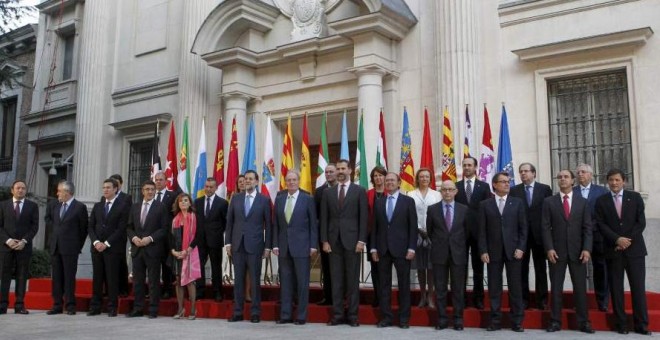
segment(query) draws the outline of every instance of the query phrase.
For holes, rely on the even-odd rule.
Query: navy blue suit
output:
[[[588,193],[587,201],[592,221],[592,232],[593,244],[591,256],[591,260],[593,268],[593,278],[595,294],[599,309],[603,310],[607,310],[609,303],[609,291],[608,274],[606,262],[604,255],[604,244],[603,237],[598,228],[595,212],[595,207],[597,199],[609,192],[605,187],[591,183]],[[573,188],[573,194],[582,197],[582,188],[578,185]]]
[[[279,248],[279,255],[278,259],[281,273],[281,320],[292,320],[292,304],[294,288],[297,288],[298,307],[296,320],[306,321],[309,295],[310,267],[310,248],[318,249],[318,226],[314,198],[310,195],[298,190],[298,195],[289,222],[286,221],[285,210],[289,194],[278,195],[275,202],[275,212],[273,220],[273,248]]]
[[[261,300],[260,279],[262,264],[262,258],[265,248],[270,248],[271,242],[271,206],[270,199],[260,194],[255,190],[252,194],[254,198],[249,212],[245,215],[245,207],[246,193],[242,192],[233,196],[229,205],[225,238],[225,244],[230,245],[235,269],[234,302],[234,316],[243,316],[243,311],[245,288],[245,274],[247,270],[250,274],[252,285],[251,285],[253,301],[251,305],[251,316],[259,317],[261,310]]]
[[[197,295],[202,297],[204,292],[206,283],[206,275],[205,266],[208,258],[211,262],[211,274],[213,291],[217,299],[222,297],[222,261],[224,249],[224,234],[226,226],[226,220],[228,208],[228,202],[224,199],[214,194],[210,209],[206,213],[206,204],[208,197],[204,196],[196,199],[195,202],[196,216],[203,240],[198,243],[199,254],[201,263],[202,277],[197,282]]]

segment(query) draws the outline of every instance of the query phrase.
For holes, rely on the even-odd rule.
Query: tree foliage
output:
[[[21,4],[21,0],[0,0],[0,43],[4,44],[12,41],[10,31],[15,28],[17,22],[36,10],[34,7]],[[18,78],[22,75],[22,72],[18,72],[14,69],[9,67],[4,67],[7,63],[17,64],[14,60],[10,49],[4,48],[0,48],[0,86],[11,88],[16,85],[25,86],[30,86],[20,82]]]

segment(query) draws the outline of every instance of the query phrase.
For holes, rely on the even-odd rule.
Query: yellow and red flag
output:
[[[411,147],[411,140],[409,130],[408,116],[406,108],[404,107],[403,125],[400,160],[400,173],[401,183],[400,190],[406,193],[414,190],[414,183],[415,181],[414,166]]]
[[[449,180],[456,182],[457,177],[456,175],[455,154],[454,156],[453,138],[451,128],[449,112],[446,106],[443,113],[444,118],[443,129],[443,145],[442,152],[443,156],[442,161],[442,181]]]
[[[279,189],[282,190],[286,189],[286,184],[285,177],[289,170],[294,168],[294,164],[292,148],[291,116],[289,115],[287,123],[287,127],[286,132],[284,136],[282,152],[281,164],[280,179],[280,184]]]
[[[300,188],[308,192],[308,193],[312,193],[311,167],[310,160],[309,145],[308,136],[307,119],[307,115],[305,112],[303,123],[302,146],[301,152],[300,181]]]

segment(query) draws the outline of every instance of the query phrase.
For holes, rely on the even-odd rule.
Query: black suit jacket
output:
[[[478,222],[479,210],[480,202],[492,197],[492,194],[488,183],[475,179],[473,186],[473,192],[469,203],[468,203],[465,191],[465,180],[462,180],[456,183],[457,193],[455,197],[455,201],[468,207],[469,209],[466,217],[469,234],[474,238],[478,238],[478,231],[479,227]]]
[[[50,239],[50,254],[53,255],[57,252],[62,255],[76,255],[80,253],[84,245],[88,229],[88,218],[87,207],[82,203],[74,199],[73,200],[62,218],[60,218],[60,211],[62,208],[62,203],[53,206],[52,216],[53,226]]]
[[[444,200],[428,207],[426,225],[428,234],[431,240],[431,263],[442,264],[448,263],[450,259],[454,263],[458,265],[467,265],[467,254],[466,243],[468,232],[468,219],[469,209],[467,206],[455,201],[453,214],[452,228],[449,232],[444,217]]]
[[[389,195],[375,201],[374,206],[374,229],[371,234],[371,239],[370,244],[377,252],[381,256],[385,255],[388,251],[395,258],[403,258],[406,256],[408,249],[416,250],[417,242],[418,225],[417,216],[414,199],[399,192],[394,208],[391,221],[387,220],[387,203]]]
[[[592,231],[598,235],[594,234],[594,242],[602,242],[602,237],[598,231],[598,225],[596,219],[595,209],[596,203],[599,197],[609,193],[609,192],[605,187],[598,185],[592,183],[590,187],[589,193],[587,199],[589,208],[592,219]],[[582,196],[580,184],[573,188],[574,195]]]
[[[339,240],[341,234],[341,244],[346,250],[355,249],[358,242],[366,242],[367,238],[368,207],[366,191],[358,185],[351,183],[346,188],[344,203],[342,208],[339,207],[338,198],[339,187],[338,184],[324,191],[321,207],[321,234],[320,236],[321,242],[329,242],[332,246]]]
[[[171,226],[171,219],[169,219],[163,205],[154,199],[152,202],[143,226],[140,219],[144,201],[134,203],[129,214],[127,229],[128,240],[131,242],[131,256],[134,257],[138,256],[140,252],[145,251],[151,258],[160,258],[164,253],[168,246],[167,237],[167,233]],[[149,236],[153,239],[152,243],[145,247],[137,247],[131,240],[135,237],[144,238]]]
[[[232,252],[237,252],[242,241],[245,251],[249,254],[262,254],[265,248],[271,248],[272,242],[271,217],[271,203],[270,199],[255,191],[256,194],[254,198],[249,212],[247,216],[245,214],[245,203],[246,193],[242,192],[234,195],[229,204],[229,208],[227,216],[227,226],[226,231],[225,244],[232,245]]]
[[[206,214],[206,203],[207,195],[196,199],[194,203],[196,212],[197,222],[197,228],[202,230],[201,236],[203,244],[210,248],[220,248],[224,247],[224,234],[227,222],[226,220],[228,208],[228,202],[224,199],[214,194],[214,196],[208,216]]]
[[[548,185],[535,181],[533,188],[532,201],[531,206],[527,206],[526,191],[524,183],[521,183],[511,188],[510,193],[511,196],[519,198],[523,201],[529,227],[531,235],[527,235],[533,237],[534,244],[543,245],[542,226],[542,208],[544,199],[553,195],[552,190]]]
[[[99,202],[95,204],[90,215],[89,221],[88,232],[91,244],[91,252],[95,251],[93,244],[96,241],[109,243],[111,247],[105,250],[114,253],[123,254],[125,250],[126,234],[126,226],[128,222],[129,210],[127,207],[127,200],[120,200],[116,197],[107,216],[105,216],[105,202]]]
[[[286,193],[276,197],[274,208],[273,227],[273,248],[279,248],[281,254],[290,254],[291,257],[309,257],[311,248],[317,249],[318,245],[318,223],[314,200],[312,196],[300,190],[289,222],[286,222],[285,211],[288,196]]]
[[[570,210],[569,219],[566,219],[563,206],[563,194],[558,194],[545,199],[542,211],[542,219],[543,241],[545,251],[555,250],[560,260],[567,259],[578,262],[581,252],[585,250],[591,253],[593,240],[592,235],[592,223],[590,211],[587,200],[578,195],[573,194]]]
[[[604,238],[605,254],[606,258],[613,258],[617,256],[638,257],[647,256],[647,251],[643,235],[646,224],[644,203],[640,194],[634,191],[623,190],[622,205],[622,217],[618,218],[612,195],[608,194],[601,196],[596,203],[596,217],[600,231]],[[631,244],[625,251],[615,251],[616,241],[620,236],[632,239]]]
[[[32,253],[32,240],[38,231],[38,223],[39,214],[37,204],[24,198],[23,205],[18,219],[15,215],[13,199],[9,199],[0,203],[0,243],[0,252],[10,252],[13,250],[5,243],[10,239],[26,240],[28,242],[23,249],[16,253],[20,256],[30,256]]]
[[[520,199],[509,195],[505,202],[505,207],[501,215],[496,202],[497,196],[484,201],[480,204],[479,233],[479,249],[481,254],[488,253],[491,261],[512,260],[516,249],[526,251],[528,233],[527,220],[525,213],[525,207],[526,203]],[[504,252],[505,259],[501,258]]]

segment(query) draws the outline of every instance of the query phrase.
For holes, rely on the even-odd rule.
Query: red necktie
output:
[[[15,204],[15,209],[14,207],[15,213],[16,218],[19,218],[20,214],[20,205],[21,201],[16,201]]]
[[[568,199],[568,195],[564,195],[563,200],[563,207],[565,216],[567,220],[569,219],[570,215],[570,207]]]

